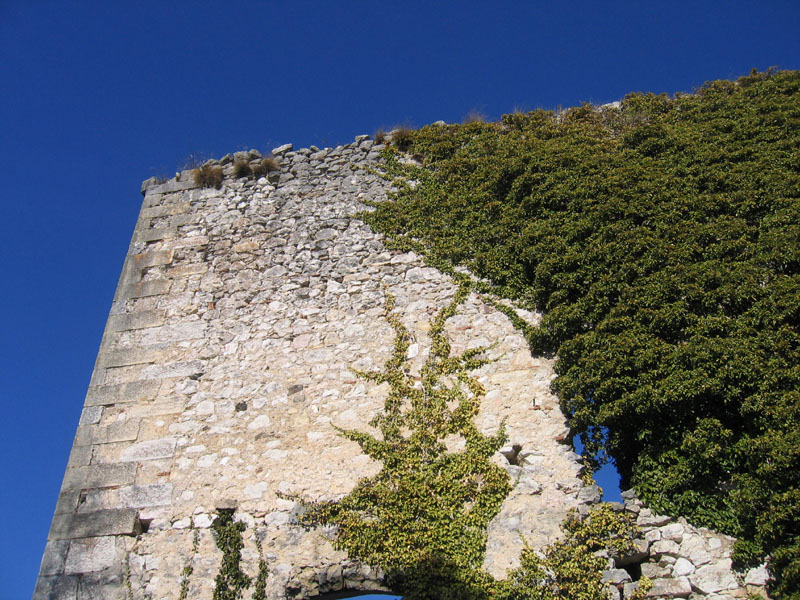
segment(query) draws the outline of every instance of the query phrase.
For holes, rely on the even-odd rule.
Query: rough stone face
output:
[[[692,587],[689,582],[685,577],[674,579],[657,579],[653,581],[653,585],[651,589],[647,594],[647,598],[687,598],[692,592]]]
[[[704,594],[710,594],[732,589],[739,587],[736,579],[731,572],[730,559],[717,564],[700,567],[694,574],[689,577],[692,587]]]
[[[745,578],[745,584],[753,586],[764,586],[768,583],[770,579],[766,564],[761,565],[753,568],[748,571]]]
[[[623,569],[611,569],[603,572],[602,579],[605,582],[618,586],[631,581],[631,578],[629,573]]]
[[[386,201],[391,184],[374,173],[382,147],[361,136],[351,145],[296,150],[288,143],[273,150],[281,169],[255,181],[232,178],[233,155],[218,161],[227,176],[221,190],[196,188],[190,171],[167,183],[145,182],[143,204],[111,310],[60,497],[34,598],[74,598],[80,581],[81,597],[122,597],[123,560],[127,554],[134,597],[174,598],[185,565],[194,566],[188,597],[209,599],[220,558],[210,528],[218,508],[234,509],[245,526],[243,560],[250,574],[256,566],[255,536],[260,539],[269,565],[268,598],[302,597],[347,589],[381,589],[384,574],[333,550],[331,528],[306,531],[295,523],[301,507],[292,497],[331,501],[347,493],[360,478],[374,475],[380,468],[334,428],[370,429],[369,422],[382,409],[388,387],[360,380],[352,370],[380,369],[390,355],[395,335],[383,315],[386,290],[396,298],[396,313],[414,338],[407,355],[409,372],[417,375],[430,351],[430,318],[450,301],[456,289],[451,279],[426,265],[418,255],[388,249],[381,238],[355,216],[371,202]],[[517,565],[523,538],[539,549],[561,536],[560,525],[570,508],[582,510],[599,500],[599,489],[583,485],[581,459],[571,450],[569,428],[549,387],[554,377],[551,359],[532,357],[523,335],[485,297],[472,293],[445,327],[454,353],[485,345],[493,362],[474,371],[487,392],[475,423],[482,432],[492,435],[505,420],[510,443],[492,459],[507,470],[515,486],[489,527],[484,569],[499,577]],[[728,583],[720,565],[730,548],[727,539],[699,534],[668,517],[655,515],[628,493],[625,506],[646,530],[630,561],[671,557],[674,568],[657,567],[663,597],[686,597],[692,590],[686,577],[666,578],[689,568],[669,555],[714,568],[693,574],[696,589],[715,589]],[[616,570],[610,578],[616,599],[636,587],[625,570]],[[236,154],[240,160],[261,159],[252,151]],[[539,316],[519,310],[520,317],[535,323]],[[445,440],[453,452],[464,440]],[[196,529],[199,545],[196,557],[191,554]]]
[[[680,558],[678,558],[673,566],[672,571],[673,576],[680,577],[690,575],[696,571],[695,566],[691,562],[681,556]]]

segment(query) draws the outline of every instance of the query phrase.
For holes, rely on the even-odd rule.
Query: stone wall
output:
[[[188,597],[210,599],[220,558],[209,528],[217,509],[232,509],[246,526],[244,564],[253,575],[258,560],[253,539],[258,536],[269,562],[268,598],[306,597],[338,589],[380,589],[382,574],[332,549],[329,530],[303,530],[292,519],[300,507],[284,495],[320,500],[337,498],[348,492],[359,479],[380,469],[332,426],[364,429],[383,404],[387,388],[359,380],[350,369],[380,368],[389,356],[394,334],[382,315],[386,290],[396,297],[398,314],[415,337],[407,358],[417,373],[429,350],[429,319],[451,299],[455,288],[450,278],[427,266],[414,254],[387,250],[381,238],[354,216],[369,201],[384,201],[391,185],[374,173],[381,147],[362,135],[351,144],[333,149],[275,149],[281,169],[259,179],[233,179],[233,158],[258,164],[262,156],[253,151],[218,161],[227,176],[220,190],[198,188],[188,170],[166,184],[148,180],[143,186],[144,200],[105,331],[47,543],[34,598],[178,598],[182,571],[187,564],[194,566]],[[477,422],[482,432],[493,433],[505,418],[510,442],[494,459],[511,473],[514,489],[490,525],[485,568],[498,577],[517,564],[523,537],[538,548],[556,539],[566,511],[598,501],[599,491],[580,482],[581,460],[572,450],[568,427],[549,386],[554,376],[551,361],[531,356],[524,339],[487,300],[473,293],[446,326],[454,351],[489,344],[494,361],[476,372],[488,391]],[[647,549],[683,588],[663,592],[665,597],[703,594],[680,558],[683,546],[660,553],[648,543]],[[630,592],[621,574],[609,571],[610,583]],[[194,532],[199,531],[199,549],[192,555]]]

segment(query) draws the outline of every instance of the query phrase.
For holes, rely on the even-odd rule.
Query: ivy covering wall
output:
[[[416,249],[441,268],[464,265],[499,294],[545,313],[540,326],[527,332],[533,352],[557,356],[555,390],[575,432],[581,435],[587,456],[595,465],[613,459],[626,486],[631,485],[654,508],[739,537],[737,558],[747,564],[770,557],[774,597],[800,598],[800,184],[800,72],[770,72],[705,85],[693,95],[629,94],[618,107],[579,106],[558,115],[548,111],[505,115],[500,122],[426,127],[407,136],[387,153],[387,174],[398,177],[399,194],[363,217],[400,247]],[[418,167],[397,160],[401,150],[418,159]]]
[[[453,356],[443,328],[469,293],[469,284],[460,276],[461,283],[450,304],[435,314],[428,333],[432,346],[418,379],[408,369],[409,332],[393,312],[394,300],[387,294],[385,317],[396,332],[392,355],[381,371],[357,372],[360,377],[376,384],[387,383],[390,390],[383,409],[371,422],[381,435],[355,430],[339,430],[341,435],[358,443],[367,456],[383,464],[378,475],[361,479],[349,494],[335,501],[306,501],[298,522],[308,528],[320,525],[336,526],[334,545],[354,558],[385,571],[385,583],[408,600],[549,600],[568,598],[575,600],[603,600],[609,596],[602,574],[607,565],[608,553],[625,554],[633,549],[633,540],[642,534],[629,513],[615,512],[610,505],[595,506],[584,518],[572,512],[564,524],[565,537],[539,552],[525,545],[520,557],[520,565],[500,581],[482,569],[489,521],[498,513],[511,488],[508,473],[490,460],[507,439],[503,425],[492,437],[481,433],[473,421],[486,390],[470,371],[490,362],[484,357],[487,347],[477,347]],[[650,580],[642,577],[630,600],[642,600],[650,588]],[[450,452],[444,440],[449,436],[462,437],[464,448]]]

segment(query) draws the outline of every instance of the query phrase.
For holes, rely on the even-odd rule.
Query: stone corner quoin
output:
[[[34,593],[34,600],[123,597],[129,588],[135,598],[177,598],[184,566],[193,564],[190,597],[211,599],[220,557],[210,527],[217,509],[232,507],[245,526],[244,568],[253,575],[258,561],[253,540],[258,535],[269,564],[267,598],[307,597],[345,589],[382,589],[382,573],[333,549],[328,531],[303,529],[294,522],[300,506],[286,497],[322,500],[342,497],[363,477],[375,474],[381,467],[336,433],[334,426],[367,430],[369,421],[382,408],[387,389],[356,378],[352,370],[380,369],[390,355],[395,334],[383,316],[386,289],[396,298],[396,311],[414,338],[408,352],[410,370],[417,373],[429,351],[429,319],[454,296],[453,280],[426,265],[418,255],[387,250],[382,238],[354,216],[370,202],[385,201],[391,184],[375,173],[382,147],[359,135],[353,143],[335,148],[294,150],[289,143],[272,151],[281,168],[257,179],[233,178],[233,159],[258,165],[262,156],[251,150],[215,161],[226,176],[220,189],[198,187],[189,170],[169,182],[144,181],[143,203],[113,302],[68,463]],[[567,423],[548,387],[554,376],[551,360],[531,356],[524,339],[505,316],[473,293],[446,326],[454,353],[485,344],[495,361],[474,372],[487,390],[476,424],[484,433],[494,433],[505,419],[510,443],[494,459],[508,471],[515,486],[489,527],[484,567],[498,578],[517,565],[523,539],[540,548],[560,536],[560,524],[570,509],[585,510],[600,499],[600,489],[582,484],[580,458],[572,451]],[[609,562],[609,594],[624,598],[637,586],[629,572],[646,574],[655,580],[652,597],[741,597],[767,583],[762,569],[738,578],[730,569],[730,538],[654,514],[629,493],[623,508],[635,513],[645,533],[634,556]]]

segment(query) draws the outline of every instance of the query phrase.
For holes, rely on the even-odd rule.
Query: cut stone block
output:
[[[102,415],[102,406],[90,406],[84,408],[79,421],[79,425],[89,425],[98,423]]]
[[[207,326],[203,321],[193,321],[191,322],[165,326],[153,327],[148,329],[142,333],[141,343],[145,345],[171,343],[179,341],[198,339],[203,338],[206,332]]]
[[[136,439],[139,431],[139,419],[130,419],[125,421],[116,422],[104,427],[97,425],[79,426],[76,434],[75,445],[79,447],[84,445],[101,444],[123,441],[132,441]]]
[[[108,487],[112,486],[129,484],[134,481],[136,474],[136,464],[111,464],[107,465],[91,465],[87,468],[83,488]]]
[[[165,319],[165,310],[150,310],[110,316],[108,322],[108,329],[115,331],[126,331],[154,327],[162,325]]]
[[[71,540],[64,570],[68,574],[81,574],[104,569],[115,565],[119,560],[116,554],[115,537],[110,536],[106,537],[97,537],[86,539]]]
[[[32,600],[78,600],[77,592],[78,588],[78,576],[46,576],[38,578]]]
[[[154,280],[144,281],[129,285],[124,287],[122,291],[122,296],[129,298],[138,298],[166,294],[171,286],[171,281],[166,279],[152,279]]]
[[[204,370],[204,361],[193,360],[191,361],[166,363],[162,365],[153,365],[143,370],[148,378],[155,378],[166,379],[171,378],[197,376],[202,374]]]
[[[146,441],[135,444],[123,451],[120,457],[121,462],[139,461],[173,457],[176,445],[176,440],[170,437]]]
[[[188,212],[190,208],[189,203],[172,203],[158,206],[148,207],[141,210],[141,217],[146,219],[181,214]],[[188,182],[177,182],[173,180],[154,189],[159,193],[167,193],[180,190],[173,188],[188,189],[195,186],[193,184],[187,188]]]
[[[70,513],[75,511],[78,504],[80,493],[79,489],[63,490],[59,495],[54,514]]]
[[[98,386],[89,389],[86,400],[86,406],[113,405],[111,404],[141,402],[151,400],[155,397],[159,390],[161,382],[144,380],[120,384]]]
[[[166,483],[158,483],[149,485],[136,485],[119,489],[119,494],[120,504],[125,507],[134,508],[138,508],[169,505],[172,500],[172,484]]]
[[[73,467],[85,466],[90,463],[92,454],[90,445],[79,445],[75,444],[71,450],[68,462],[68,466]]]
[[[136,230],[133,239],[134,242],[147,242],[173,238],[175,235],[175,230],[171,228],[142,228]]]
[[[184,399],[172,399],[161,402],[151,402],[144,404],[138,404],[134,405],[127,411],[130,416],[134,418],[150,417],[181,413],[184,410],[186,402]]]
[[[116,367],[134,365],[138,364],[153,363],[163,358],[163,351],[159,349],[139,348],[121,350],[109,351],[102,354],[100,360],[100,364],[104,367]]]
[[[137,511],[129,509],[113,509],[109,510],[102,510],[89,513],[83,513],[56,515],[52,524],[50,538],[51,540],[84,538],[119,535],[134,535],[136,531]]]
[[[155,266],[165,265],[171,263],[173,259],[173,252],[172,248],[167,250],[153,250],[143,253],[134,255],[130,257],[135,267],[140,269]]]

